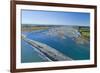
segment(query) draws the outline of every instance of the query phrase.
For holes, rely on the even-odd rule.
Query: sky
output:
[[[50,11],[46,11],[32,10],[22,10],[21,13],[21,21],[22,19],[21,23],[24,24],[31,24],[35,25],[33,24],[38,25],[72,25],[85,26],[89,26],[90,24],[90,13],[84,13],[80,12],[82,13],[78,12],[62,12]]]

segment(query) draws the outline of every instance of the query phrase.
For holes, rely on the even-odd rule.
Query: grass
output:
[[[81,33],[81,36],[87,39],[91,38],[90,37],[90,32],[89,28],[85,28],[83,27],[84,28],[79,28],[79,32]]]

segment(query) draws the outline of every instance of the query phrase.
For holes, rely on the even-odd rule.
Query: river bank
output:
[[[23,39],[24,40],[28,43],[34,47],[36,47],[40,54],[41,53],[45,55],[46,58],[47,56],[48,61],[60,61],[69,60],[73,60],[71,58],[64,55],[55,49],[45,44],[41,43],[37,41],[31,40],[25,37],[25,35],[22,35]]]

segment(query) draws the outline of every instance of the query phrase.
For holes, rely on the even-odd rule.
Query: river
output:
[[[74,60],[83,60],[90,59],[90,45],[88,44],[85,45],[76,43],[76,41],[72,39],[74,38],[68,35],[72,35],[70,34],[64,34],[62,35],[61,33],[61,37],[60,35],[59,37],[57,33],[54,33],[57,31],[58,32],[57,30],[50,32],[52,30],[47,29],[49,30],[32,31],[30,32],[22,32],[22,34],[26,35],[26,37],[32,40],[38,41],[45,44],[50,46],[50,47],[54,48],[65,55],[73,59]],[[45,58],[38,54],[39,53],[35,51],[34,48],[35,47],[33,47],[27,43],[23,40],[21,42],[21,62],[25,63],[28,62],[44,62],[48,60],[45,60]],[[67,33],[69,33],[68,30]]]

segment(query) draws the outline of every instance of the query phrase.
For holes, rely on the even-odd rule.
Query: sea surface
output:
[[[45,29],[47,30],[34,31],[28,32],[22,32],[22,34],[26,35],[26,37],[32,40],[38,41],[42,43],[46,44],[51,47],[54,48],[65,55],[73,59],[74,60],[85,60],[90,59],[90,44],[86,44],[84,45],[76,43],[75,40],[72,39],[74,38],[67,36],[68,34],[64,36],[64,39],[61,35],[60,38],[58,35],[52,34],[49,35],[48,33],[50,33],[49,30]],[[33,49],[36,49],[22,39],[21,42],[21,61],[22,63],[31,62],[45,62],[46,60],[40,55],[38,55],[40,54]]]

